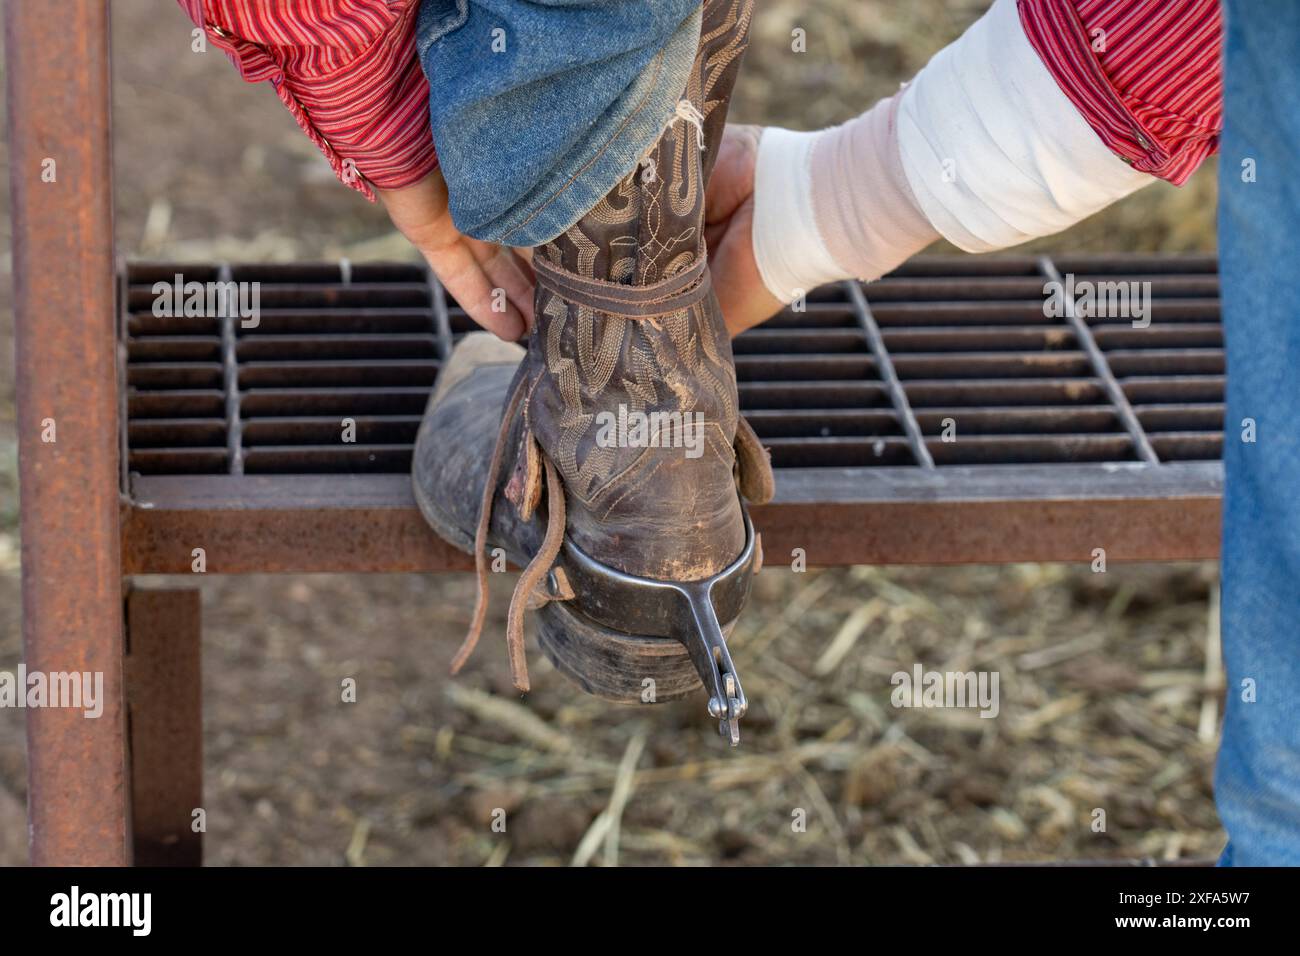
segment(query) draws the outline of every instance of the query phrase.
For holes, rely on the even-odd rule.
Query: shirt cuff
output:
[[[1026,37],[1056,83],[1105,146],[1135,169],[1181,186],[1207,156],[1217,151],[1222,119],[1221,15],[1218,0],[1095,0],[1086,4],[1078,0],[1018,0],[1019,15]]]

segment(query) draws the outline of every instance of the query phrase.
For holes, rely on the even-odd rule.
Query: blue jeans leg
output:
[[[1219,244],[1228,375],[1224,451],[1226,473],[1222,565],[1222,626],[1228,702],[1215,780],[1216,802],[1230,840],[1220,862],[1225,865],[1300,865],[1300,256],[1295,252],[1300,233],[1300,5],[1293,0],[1227,0],[1225,42],[1225,120],[1220,155]]]
[[[515,246],[536,246],[552,240],[584,215],[625,177],[673,119],[701,40],[702,0],[422,0],[416,46],[430,86],[430,120],[456,228],[473,238]]]

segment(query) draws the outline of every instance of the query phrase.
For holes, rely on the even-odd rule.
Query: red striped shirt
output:
[[[428,115],[428,86],[415,53],[415,26],[420,0],[301,0],[275,5],[253,0],[177,0],[195,24],[204,28],[210,42],[224,51],[248,82],[269,81],[300,127],[321,150],[340,179],[374,201],[371,185],[397,189],[418,182],[438,165]]]
[[[428,86],[415,54],[415,23],[419,0],[289,0],[274,6],[253,0],[177,0],[187,13],[233,61],[246,81],[270,81],[302,129],[322,151],[341,180],[374,200],[368,182],[385,189],[411,185],[437,166],[428,119]],[[1021,21],[1029,40],[1061,88],[1106,145],[1134,167],[1181,185],[1206,157],[1217,150],[1221,119],[1221,18],[1218,0],[1017,0]]]
[[[1219,0],[1017,0],[1021,21],[1029,40],[1060,87],[1108,148],[1138,169],[1180,186],[1207,156],[1217,151],[1222,122],[1221,17]]]

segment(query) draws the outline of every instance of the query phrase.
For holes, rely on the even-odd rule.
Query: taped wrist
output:
[[[898,137],[903,166],[912,191],[928,220],[951,242],[969,253],[1001,249],[1064,229],[1152,181],[1152,176],[1133,169],[1107,148],[1063,92],[1028,41],[1013,0],[999,0],[956,41],[935,55],[902,94],[898,117]]]
[[[914,197],[903,169],[897,137],[896,119],[901,93],[880,101],[871,110],[843,125],[826,131],[816,142],[812,157],[812,195],[815,218],[831,256],[846,269],[845,275],[868,281],[880,277],[939,238]]]
[[[815,223],[812,196],[811,158],[813,145],[823,133],[797,132],[772,127],[763,129],[760,139],[755,174],[755,201],[752,233],[754,254],[758,269],[769,292],[783,303],[788,303],[818,285],[845,277],[847,273],[832,257]]]
[[[769,291],[783,302],[790,302],[802,292],[828,282],[856,277],[865,280],[876,279],[939,237],[915,201],[902,168],[895,128],[898,95],[881,101],[868,112],[840,126],[813,133],[799,133],[777,128],[765,129],[760,140],[756,173],[754,231],[754,249],[757,266]]]

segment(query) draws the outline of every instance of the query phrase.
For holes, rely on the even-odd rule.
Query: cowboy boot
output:
[[[535,251],[536,317],[527,352],[471,335],[455,352],[425,415],[416,449],[415,484],[421,510],[444,538],[465,549],[472,526],[481,598],[470,634],[453,668],[464,662],[482,625],[487,548],[497,546],[525,568],[512,602],[507,635],[515,686],[528,689],[521,628],[524,603],[539,608],[539,643],[559,669],[593,694],[616,701],[669,701],[709,683],[710,713],[723,719],[733,737],[745,704],[723,637],[734,622],[760,558],[737,488],[755,502],[770,497],[772,481],[764,450],[740,417],[729,338],[709,282],[702,230],[705,187],[725,121],[726,103],[746,40],[752,0],[709,0],[704,7],[700,48],[675,118],[635,169],[571,229]],[[467,480],[483,490],[477,515],[452,499]],[[496,445],[487,445],[491,415],[499,415]]]

